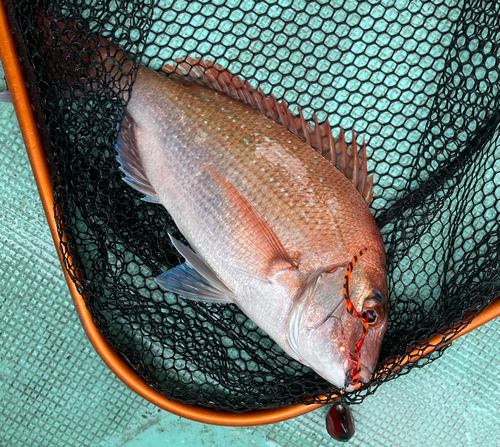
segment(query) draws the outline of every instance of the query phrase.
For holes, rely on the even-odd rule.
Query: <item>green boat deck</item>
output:
[[[0,103],[0,447],[86,447],[162,447],[167,446],[270,447],[333,446],[339,444],[328,436],[324,423],[327,407],[289,421],[265,426],[242,428],[212,426],[186,420],[159,409],[132,392],[109,370],[94,350],[83,330],[69,293],[45,218],[12,105]],[[369,397],[360,405],[352,408],[357,431],[349,445],[377,447],[464,446],[500,447],[499,417],[500,351],[500,320],[496,319],[455,342],[440,359],[422,369],[414,369],[410,374],[381,386],[374,396]]]

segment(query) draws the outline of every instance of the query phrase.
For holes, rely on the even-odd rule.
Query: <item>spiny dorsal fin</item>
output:
[[[293,133],[312,147],[340,170],[349,179],[362,195],[366,203],[370,205],[372,197],[373,176],[367,177],[366,145],[364,140],[360,153],[358,154],[355,135],[353,130],[353,144],[348,146],[345,140],[343,128],[337,141],[333,138],[329,122],[318,124],[317,117],[313,114],[314,127],[307,123],[299,106],[298,110],[299,116],[293,115],[284,101],[278,102],[274,95],[266,96],[260,88],[254,89],[248,81],[243,81],[224,68],[210,61],[199,59],[187,58],[183,61],[179,60],[176,67],[167,64],[163,67],[163,71],[168,74],[178,75],[180,79],[188,77],[195,82],[230,96],[254,107]]]

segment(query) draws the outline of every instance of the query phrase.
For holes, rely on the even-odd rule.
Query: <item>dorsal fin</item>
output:
[[[293,115],[284,101],[278,102],[274,95],[266,96],[260,88],[254,89],[248,81],[243,81],[224,68],[210,61],[200,59],[188,58],[177,61],[177,66],[165,65],[162,70],[167,74],[177,76],[178,79],[188,78],[194,82],[213,89],[252,106],[284,127],[311,146],[340,170],[354,185],[362,195],[366,203],[370,205],[372,197],[373,176],[367,177],[366,145],[364,140],[360,152],[358,154],[354,130],[353,134],[353,144],[348,146],[345,140],[343,129],[341,129],[340,136],[337,141],[333,138],[329,122],[318,124],[317,117],[313,114],[314,127],[307,123],[299,106],[298,110],[299,116]]]

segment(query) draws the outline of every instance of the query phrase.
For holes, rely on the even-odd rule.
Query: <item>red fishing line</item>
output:
[[[363,326],[363,332],[360,338],[356,344],[354,352],[356,360],[355,365],[351,358],[350,360],[352,367],[352,372],[351,385],[355,386],[360,380],[361,371],[360,352],[365,338],[368,332],[369,324],[367,320],[356,310],[350,298],[349,290],[350,280],[354,266],[360,257],[368,250],[364,248],[357,254],[353,258],[347,267],[344,279],[343,290],[347,311],[353,316],[359,318]]]

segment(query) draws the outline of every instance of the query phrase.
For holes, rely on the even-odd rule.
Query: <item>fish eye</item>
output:
[[[381,323],[383,319],[384,313],[384,309],[382,304],[377,297],[369,297],[365,302],[363,307],[362,316],[370,325],[376,325]]]
[[[377,319],[378,316],[375,310],[371,309],[367,309],[369,310],[364,311],[362,317],[370,324],[374,323]]]

